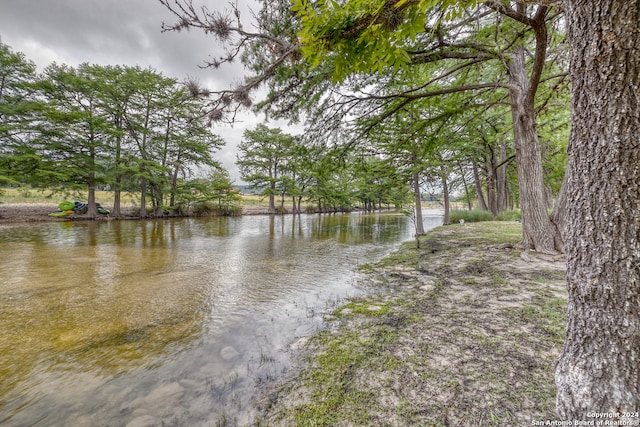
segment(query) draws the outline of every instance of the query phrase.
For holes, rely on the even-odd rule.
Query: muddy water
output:
[[[358,264],[381,258],[399,242],[411,238],[412,226],[402,214],[352,214],[346,215],[223,218],[152,221],[73,222],[0,226],[0,425],[83,426],[219,425],[231,419],[243,423],[252,417],[251,399],[256,389],[284,375],[292,348],[322,325],[322,316],[346,297],[367,292],[354,271]],[[439,225],[441,217],[425,218],[431,226]]]

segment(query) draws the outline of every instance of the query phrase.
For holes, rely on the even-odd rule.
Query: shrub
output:
[[[216,214],[223,216],[236,216],[241,215],[243,210],[241,206],[237,205],[223,205],[215,208]]]
[[[498,217],[499,220],[504,221],[516,221],[521,220],[522,216],[520,211],[518,210],[508,210],[510,211],[505,211],[501,213]]]
[[[191,209],[191,214],[195,216],[209,216],[215,213],[215,209],[212,202],[203,201],[205,202],[196,202],[192,204]]]
[[[474,210],[454,210],[450,212],[450,222],[453,224],[458,223],[461,219],[467,222],[472,222],[491,221],[495,220],[495,218],[490,211]]]
[[[490,211],[475,210],[454,210],[450,212],[450,220],[452,224],[458,223],[461,219],[467,222],[496,221],[515,221],[521,219],[520,211],[517,210],[505,211],[501,214],[495,217]]]

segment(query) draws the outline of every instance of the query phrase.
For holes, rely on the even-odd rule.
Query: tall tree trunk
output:
[[[113,208],[111,212],[111,216],[116,217],[121,217],[121,199],[122,179],[122,175],[120,171],[121,161],[121,151],[122,139],[119,135],[116,139],[114,167],[116,171],[113,190],[114,192],[114,201]],[[120,120],[118,118],[115,124],[120,131],[121,127]]]
[[[486,167],[488,172],[486,181],[487,193],[487,197],[489,209],[494,216],[498,214],[497,202],[496,183],[496,174],[495,176],[496,168],[495,161],[492,159],[486,159]]]
[[[471,211],[472,209],[472,204],[470,195],[467,181],[465,172],[463,167],[461,163],[459,163],[459,167],[464,187],[468,210]]]
[[[90,218],[96,218],[98,214],[97,211],[95,196],[95,178],[92,172],[88,184],[88,205],[87,216]]]
[[[178,184],[178,180],[179,166],[178,164],[175,164],[172,172],[171,179],[171,187],[169,205],[170,205],[172,210],[176,211],[176,196]]]
[[[425,234],[423,222],[422,203],[421,199],[420,182],[420,175],[417,170],[413,175],[413,188],[414,192],[415,212],[415,218],[416,236],[421,236]]]
[[[498,167],[496,173],[497,204],[497,213],[502,213],[506,209],[507,203],[507,189],[506,180],[507,158],[507,151],[506,142],[502,141],[500,144],[500,154]]]
[[[488,211],[488,207],[484,197],[480,176],[477,163],[475,160],[472,163],[473,169],[474,181],[477,198],[479,205],[480,210],[484,211]]]
[[[443,165],[441,176],[443,188],[444,208],[444,212],[443,225],[450,225],[450,201],[448,183],[446,172]]]
[[[140,207],[139,216],[141,218],[147,218],[148,214],[146,208],[146,199],[147,185],[147,181],[144,177],[143,179],[142,177],[140,186],[141,188],[141,203]]]
[[[156,217],[162,217],[164,214],[164,194],[161,187],[159,183],[150,184],[150,188],[152,197],[153,205],[153,215]]]
[[[601,0],[597,2],[565,0],[571,52],[570,74],[572,82],[572,128],[569,146],[567,215],[571,220],[566,230],[567,274],[569,295],[566,340],[556,369],[557,411],[562,419],[572,420],[586,419],[588,413],[620,414],[619,419],[624,419],[623,413],[638,413],[640,409],[640,149],[640,91],[640,2],[624,0]]]
[[[566,169],[561,187],[554,206],[552,216],[552,220],[562,237],[561,241],[564,242],[566,239],[566,232],[568,224],[567,218],[567,214],[569,199],[568,195],[569,179],[569,169]],[[562,250],[564,253],[564,248]]]
[[[270,183],[269,200],[269,204],[268,213],[270,214],[274,214],[276,213],[275,202],[275,193],[276,189],[274,181]]]
[[[90,218],[96,218],[98,214],[97,211],[95,196],[96,176],[95,169],[96,171],[96,167],[95,156],[96,158],[95,149],[91,146],[90,153],[90,170],[88,182],[88,205],[87,216]],[[93,140],[93,137],[90,138]]]
[[[121,176],[117,176],[115,179],[114,188],[114,201],[113,208],[111,212],[111,216],[116,218],[121,216]]]
[[[515,148],[523,229],[523,243],[526,249],[534,249],[539,252],[546,253],[555,253],[561,249],[555,243],[561,238],[547,212],[544,187],[541,149],[538,138],[536,125],[533,90],[527,75],[524,46],[515,47],[509,66],[510,83],[511,85],[510,94],[512,109]]]

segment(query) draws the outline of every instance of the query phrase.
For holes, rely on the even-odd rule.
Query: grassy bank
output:
[[[30,188],[0,188],[0,203],[5,204],[21,204],[48,205],[57,206],[60,202],[65,200],[86,202],[86,192],[53,193],[51,190],[47,190]],[[268,208],[268,199],[258,195],[243,195],[241,204],[246,207],[253,207]],[[96,191],[96,201],[107,207],[113,206],[114,198],[114,193],[111,191]],[[140,205],[140,200],[139,195],[127,193],[121,193],[121,202],[123,206],[132,206],[136,207]]]
[[[332,326],[311,339],[301,360],[302,371],[262,402],[263,415],[257,425],[335,426],[414,426],[508,426],[531,425],[532,420],[554,419],[554,364],[563,343],[566,301],[563,258],[535,255],[527,263],[519,257],[519,251],[505,244],[515,244],[521,239],[521,226],[517,223],[484,222],[438,228],[425,236],[419,250],[411,243],[381,262],[365,267],[368,280],[380,292],[366,299],[355,300],[332,313]]]

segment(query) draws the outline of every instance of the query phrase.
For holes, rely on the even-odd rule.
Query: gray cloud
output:
[[[155,0],[3,0],[0,9],[0,33],[5,43],[24,53],[42,67],[47,66],[51,59],[71,65],[87,62],[104,65],[111,64],[150,66],[169,76],[181,79],[190,74],[217,82],[227,82],[230,76],[237,75],[240,70],[231,67],[214,73],[210,70],[203,70],[199,68],[209,54],[217,49],[215,40],[198,31],[161,33],[162,21],[172,22],[174,18],[170,12]]]
[[[84,62],[102,65],[122,65],[150,67],[168,76],[183,80],[188,77],[195,77],[204,85],[214,90],[225,89],[240,79],[244,72],[242,64],[234,64],[214,70],[201,68],[211,55],[220,55],[222,51],[214,38],[196,30],[161,33],[162,22],[173,23],[175,16],[156,0],[0,0],[0,35],[2,42],[9,45],[15,51],[23,52],[29,60],[34,61],[40,71],[53,62],[75,66]],[[237,144],[241,141],[244,128],[253,128],[261,119],[247,111],[233,128],[221,127],[213,130],[227,141],[227,146],[217,156],[235,180],[240,181],[235,165]],[[211,9],[223,10],[229,3],[219,0],[204,2]],[[239,1],[243,16],[249,18],[248,4],[254,4],[253,0]]]

